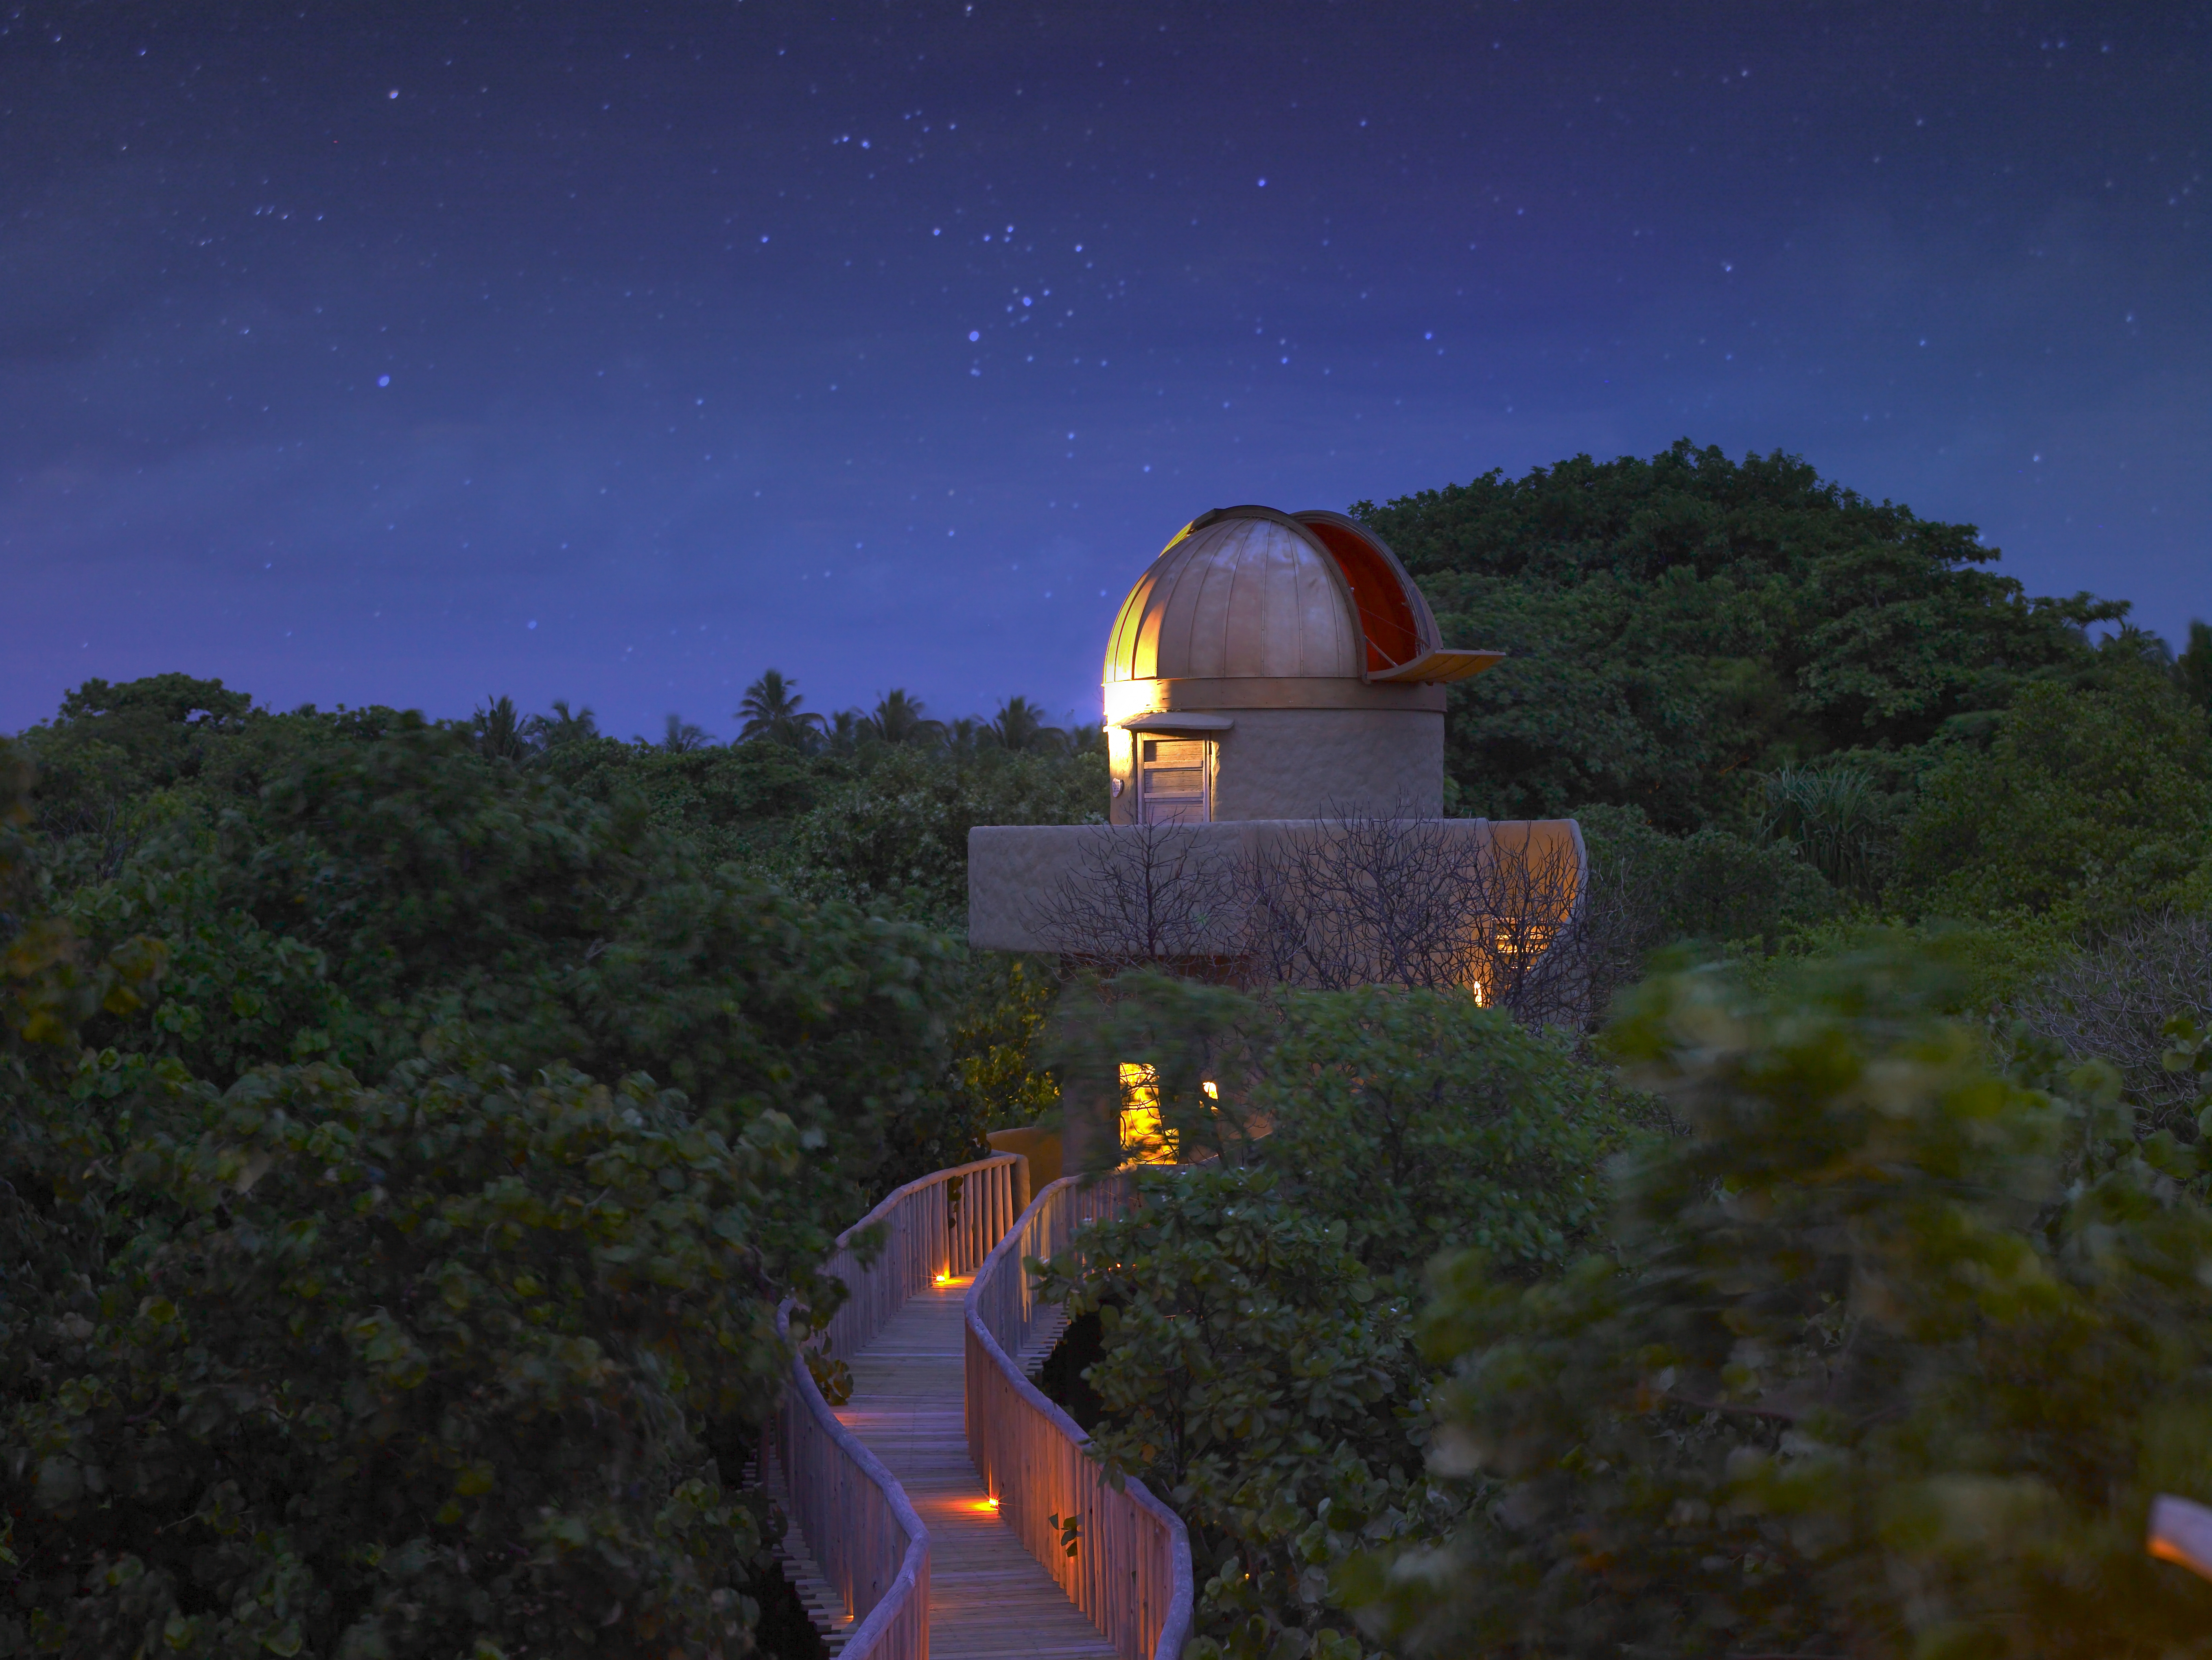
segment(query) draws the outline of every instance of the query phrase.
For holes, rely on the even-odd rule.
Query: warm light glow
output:
[[[1120,1116],[1120,1137],[1126,1164],[1170,1164],[1176,1162],[1176,1150],[1168,1137],[1159,1104],[1159,1091],[1156,1070],[1148,1064],[1123,1062],[1117,1067],[1122,1102]],[[1219,1092],[1217,1082],[1202,1079],[1200,1086],[1205,1096],[1218,1106]]]
[[[1166,1141],[1160,1108],[1156,1070],[1148,1064],[1124,1062],[1117,1066],[1122,1103],[1119,1116],[1120,1140],[1127,1164],[1174,1163],[1174,1152]]]
[[[981,1513],[998,1513],[1001,1503],[997,1496],[991,1496],[975,1505],[973,1509]]]
[[[949,1284],[951,1280],[950,1273],[941,1272],[935,1276],[934,1282],[938,1286],[942,1286]]]

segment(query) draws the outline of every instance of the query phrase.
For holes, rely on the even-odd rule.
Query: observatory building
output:
[[[1518,887],[1553,929],[1580,900],[1586,864],[1579,830],[1571,820],[1504,822],[1443,818],[1445,687],[1491,669],[1504,653],[1445,648],[1428,603],[1390,548],[1365,527],[1337,513],[1241,506],[1208,511],[1182,530],[1134,583],[1109,634],[1102,691],[1111,774],[1102,825],[977,827],[969,833],[969,934],[975,948],[1060,953],[1105,963],[1202,957],[1216,977],[1313,979],[1285,956],[1252,950],[1250,888],[1227,873],[1315,860],[1386,824],[1415,830],[1433,855],[1470,870],[1542,872],[1543,881]],[[1351,874],[1370,887],[1391,879],[1378,869]]]
[[[1492,669],[1503,652],[1445,648],[1430,605],[1390,548],[1358,522],[1335,513],[1239,506],[1205,513],[1175,536],[1130,590],[1110,629],[1102,681],[1110,771],[1103,824],[975,827],[969,839],[970,944],[977,948],[1050,953],[1109,971],[1144,963],[1238,984],[1453,986],[1535,1019],[1575,1012],[1583,978],[1559,945],[1584,903],[1588,860],[1572,820],[1504,822],[1443,818],[1446,686]],[[1158,1102],[1146,1067],[1121,1064],[1119,1079],[1064,1078],[1065,1134],[1036,1126],[991,1134],[993,1146],[1029,1157],[1040,1183],[1059,1175],[1066,1146],[1079,1166],[1104,1141],[1112,1158],[1161,1157]]]

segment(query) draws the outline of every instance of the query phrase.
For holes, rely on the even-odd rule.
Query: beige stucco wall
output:
[[[1343,834],[1340,821],[1303,818],[1230,821],[1151,830],[1139,826],[977,826],[969,835],[969,940],[975,949],[1050,952],[1083,950],[1085,942],[1058,937],[1053,925],[1055,896],[1091,881],[1103,865],[1135,859],[1143,838],[1152,836],[1155,850],[1218,873],[1287,842]],[[1466,849],[1471,860],[1496,846],[1533,861],[1558,858],[1569,862],[1577,894],[1586,877],[1587,860],[1578,825],[1573,820],[1513,821],[1431,819],[1425,825]],[[1243,922],[1231,906],[1218,915],[1218,935],[1206,949],[1231,951]]]
[[[1368,709],[1249,709],[1237,712],[1233,728],[1219,735],[1215,786],[1215,817],[1227,820],[1287,820],[1356,813],[1432,819],[1442,817],[1445,719],[1440,711]]]
[[[1135,753],[1143,733],[1127,730],[1125,721],[1178,714],[1200,714],[1231,723],[1225,728],[1190,733],[1213,741],[1213,817],[1218,820],[1276,820],[1346,813],[1437,818],[1443,812],[1444,697],[1442,687],[1369,685],[1358,680],[1308,678],[1122,682],[1106,686],[1109,769],[1117,787],[1109,807],[1109,823],[1135,824]]]

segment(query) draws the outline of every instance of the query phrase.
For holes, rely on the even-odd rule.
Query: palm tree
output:
[[[943,744],[948,751],[957,756],[972,754],[981,742],[988,741],[990,728],[971,717],[958,717],[944,727]]]
[[[567,699],[554,699],[551,704],[552,714],[531,716],[526,725],[527,735],[547,750],[599,737],[593,711],[588,707],[572,712]]]
[[[1066,733],[1045,723],[1043,709],[1017,695],[1006,701],[987,728],[989,737],[1006,750],[1022,751],[1048,744],[1064,743]]]
[[[746,690],[737,715],[744,721],[739,735],[740,742],[761,739],[804,749],[809,739],[823,727],[823,717],[817,714],[800,712],[803,701],[796,684],[771,666]]]
[[[683,721],[678,714],[672,713],[666,716],[665,736],[659,747],[670,753],[685,753],[702,750],[713,745],[714,735],[695,724]]]
[[[531,721],[520,716],[511,696],[501,696],[475,712],[470,727],[478,752],[491,758],[515,761],[526,759],[535,747],[530,733]]]
[[[1768,803],[1764,831],[1768,839],[1793,843],[1800,854],[1838,888],[1869,894],[1875,889],[1888,824],[1887,805],[1867,772],[1849,767],[1785,768],[1760,775]]]
[[[942,738],[942,724],[924,717],[925,703],[902,689],[894,688],[881,697],[872,714],[866,720],[870,733],[880,742],[894,745],[933,741]]]
[[[836,753],[849,753],[857,748],[864,739],[872,736],[869,718],[856,707],[835,712],[824,730],[828,746]]]

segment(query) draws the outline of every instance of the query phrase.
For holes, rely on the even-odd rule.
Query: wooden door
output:
[[[1198,824],[1210,821],[1210,743],[1203,739],[1146,738],[1139,739],[1139,822],[1148,824]]]

